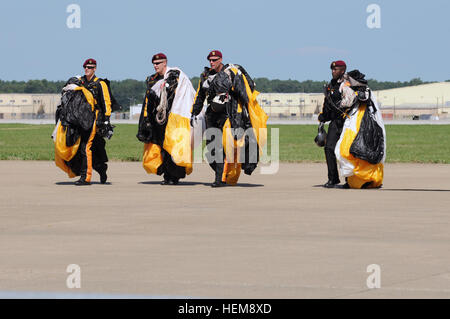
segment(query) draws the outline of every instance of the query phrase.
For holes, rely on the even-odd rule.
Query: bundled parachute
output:
[[[113,126],[109,122],[105,122],[104,110],[99,110],[97,100],[104,98],[101,96],[94,97],[95,90],[90,90],[84,86],[80,78],[74,77],[69,79],[62,91],[61,103],[58,107],[56,113],[56,118],[57,123],[52,136],[55,146],[55,164],[68,174],[69,177],[74,177],[80,175],[83,162],[81,153],[79,150],[82,136],[93,134],[92,145],[89,146],[92,151],[92,162],[95,169],[102,163],[107,161],[107,156],[104,150],[105,141],[100,137],[110,138],[113,133]],[[106,79],[97,82],[98,78],[95,78],[91,85],[105,85],[112,102],[112,110],[120,109],[120,105],[115,100],[110,91],[109,81]]]
[[[237,65],[231,64],[223,72],[219,72],[217,77],[213,82],[219,89],[226,90],[232,86],[236,97],[232,97],[230,101],[227,105],[228,120],[224,123],[222,141],[224,150],[226,156],[222,181],[232,185],[236,184],[240,175],[241,169],[243,169],[245,174],[250,175],[256,169],[261,150],[266,143],[267,137],[267,121],[268,117],[255,98],[260,93],[254,89],[249,82],[245,73],[241,72],[241,68]]]
[[[189,79],[179,68],[172,67],[168,67],[164,77],[151,79],[148,82],[147,93],[143,105],[139,122],[137,137],[140,141],[144,143],[143,166],[147,173],[160,175],[168,173],[177,178],[183,178],[192,172],[191,130],[190,125],[190,109],[193,102],[195,92]]]
[[[348,183],[351,188],[376,188],[381,187],[383,181],[384,167],[384,163],[386,155],[386,135],[381,112],[376,101],[367,85],[367,81],[364,80],[364,75],[355,70],[346,74],[346,79],[341,86],[340,89],[343,96],[342,101],[344,107],[350,107],[343,128],[340,138],[336,145],[335,152],[341,176],[346,177]]]
[[[71,178],[80,175],[81,161],[80,156],[77,156],[81,138],[81,130],[88,130],[95,124],[94,101],[92,93],[85,88],[77,85],[79,80],[76,78],[70,78],[63,90],[63,94],[61,98],[61,104],[58,108],[56,114],[57,123],[54,131],[52,135],[55,146],[55,164],[68,174]]]

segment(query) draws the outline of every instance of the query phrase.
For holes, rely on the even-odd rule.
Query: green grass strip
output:
[[[387,162],[410,163],[450,163],[450,125],[386,125],[387,139]],[[0,124],[0,160],[54,160],[54,149],[53,142],[50,136],[54,128],[54,125]],[[268,141],[270,146],[270,130],[278,127],[280,140],[279,147],[280,160],[284,162],[325,162],[323,149],[316,146],[313,141],[317,131],[317,125],[269,125],[269,131]],[[115,133],[111,140],[107,141],[107,152],[110,160],[121,161],[142,161],[143,144],[136,139],[137,125],[129,124],[118,124],[115,129]],[[268,155],[271,152],[269,147]]]

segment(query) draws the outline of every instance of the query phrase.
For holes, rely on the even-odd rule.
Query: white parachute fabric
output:
[[[367,107],[365,103],[359,102],[357,107],[354,107],[350,112],[344,123],[340,138],[335,147],[335,154],[337,159],[340,175],[343,177],[350,177],[356,174],[359,179],[359,183],[353,183],[360,185],[363,181],[373,182],[374,187],[380,186],[383,178],[383,166],[386,156],[386,134],[382,114],[375,97],[371,93],[371,106]],[[384,153],[382,159],[379,164],[371,164],[363,160],[354,158],[349,152],[349,149],[360,128],[361,120],[364,112],[371,112],[373,116],[372,117],[381,128],[383,133]],[[348,86],[343,91],[344,95],[350,94],[355,95],[354,91]],[[352,97],[342,97],[351,101]],[[370,108],[374,108],[376,110],[370,110]]]
[[[195,91],[190,80],[185,73],[178,68],[173,67],[173,68],[168,67],[165,75],[165,79],[170,70],[176,70],[180,72],[179,76],[178,85],[176,91],[175,97],[171,109],[171,113],[177,114],[182,116],[182,117],[190,119],[190,110],[194,100],[195,95]]]

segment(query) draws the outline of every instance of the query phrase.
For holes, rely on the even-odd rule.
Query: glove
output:
[[[324,123],[322,122],[326,122],[322,113],[320,115],[319,113],[318,120],[318,121]]]
[[[113,131],[113,130],[115,126],[111,125],[110,120],[110,116],[105,116],[105,121],[100,123],[102,124],[98,126],[98,131],[100,136],[105,137],[103,138],[111,139],[112,136],[114,132]]]
[[[151,125],[149,117],[145,117],[143,120],[143,129],[149,131],[151,129]]]
[[[192,114],[191,116],[190,123],[191,127],[195,126],[194,125],[194,120],[196,123],[197,119],[197,116],[196,116]]]

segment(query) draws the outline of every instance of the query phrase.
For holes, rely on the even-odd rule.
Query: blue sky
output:
[[[53,0],[31,1],[16,0],[0,2],[0,80],[25,80],[34,79],[65,80],[73,75],[82,73],[81,65],[84,59],[92,57],[98,60],[97,74],[115,81],[129,78],[142,80],[154,71],[149,60],[154,53],[163,52],[168,55],[170,65],[179,67],[191,77],[199,75],[207,64],[206,55],[211,49],[220,49],[224,55],[224,61],[243,65],[253,77],[266,77],[270,79],[325,80],[330,78],[329,62],[336,59],[344,59],[350,69],[356,68],[370,77],[378,80],[403,81],[416,77],[426,80],[450,80],[449,68],[450,0],[411,1],[399,0],[347,0],[343,1],[319,0],[313,1],[285,0],[269,1],[265,0],[191,1],[171,0],[159,1]],[[371,3],[378,4],[381,10],[381,29],[368,29],[366,22],[369,15],[366,10]],[[81,28],[69,29],[65,23],[70,14],[66,12],[67,6],[73,3],[81,7]]]

